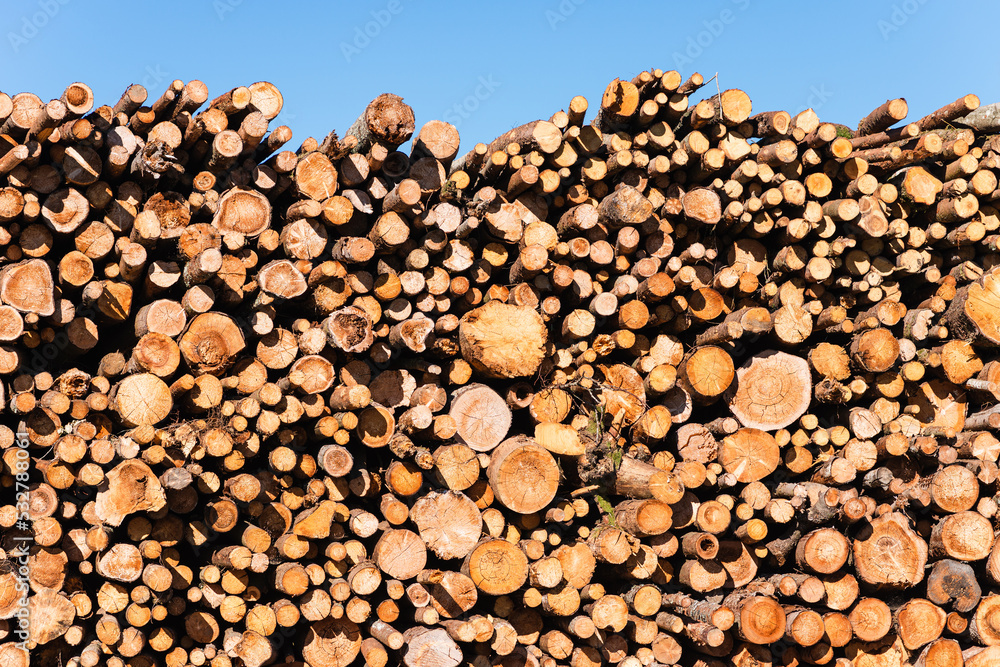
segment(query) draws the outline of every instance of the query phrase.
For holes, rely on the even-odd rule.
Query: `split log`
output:
[[[993,316],[1000,301],[1000,273],[991,269],[975,282],[959,290],[957,295],[950,301],[945,317],[951,332],[958,338],[979,345],[995,346],[1000,343],[1000,329],[993,322]]]
[[[140,461],[128,460],[119,464],[107,474],[102,489],[98,492],[94,511],[97,517],[104,523],[115,526],[119,526],[127,515],[135,512],[156,511],[162,508],[166,502],[166,497],[157,478],[146,464]]]

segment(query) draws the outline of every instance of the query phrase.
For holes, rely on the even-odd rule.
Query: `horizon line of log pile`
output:
[[[68,667],[261,667],[265,665],[455,667],[729,666],[980,667],[1000,664],[1000,542],[996,539],[1000,406],[1000,213],[1000,136],[994,120],[971,94],[909,123],[905,99],[887,100],[853,128],[822,122],[815,112],[753,111],[747,94],[737,88],[701,98],[702,77],[655,70],[609,84],[596,110],[581,96],[550,118],[527,123],[460,156],[457,129],[434,119],[417,129],[412,109],[394,94],[379,95],[346,133],[291,144],[291,129],[275,125],[283,99],[264,81],[212,98],[201,81],[175,81],[159,96],[133,84],[113,106],[99,106],[81,82],[47,104],[31,93],[0,94],[0,483],[13,495],[21,431],[32,459],[29,529],[12,500],[0,506],[0,651],[5,667],[29,664],[19,644],[19,547],[30,537],[29,656],[40,664]]]

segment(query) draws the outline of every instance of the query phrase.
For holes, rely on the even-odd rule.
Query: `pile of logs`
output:
[[[1000,665],[1000,543],[997,539],[1000,411],[1000,136],[970,94],[909,123],[905,99],[890,99],[851,128],[821,121],[813,110],[756,112],[740,89],[699,96],[704,78],[654,70],[610,84],[588,123],[586,98],[460,155],[457,129],[434,119],[417,129],[412,109],[394,94],[377,97],[349,130],[287,150],[292,130],[275,124],[283,97],[265,81],[210,97],[202,81],[175,81],[158,97],[133,84],[113,106],[95,106],[90,88],[75,82],[56,100],[0,93],[0,485],[0,657],[5,667],[39,664],[66,667],[261,667],[265,665],[455,667],[731,666],[982,667]],[[30,458],[27,508],[12,499],[25,483],[24,451]]]

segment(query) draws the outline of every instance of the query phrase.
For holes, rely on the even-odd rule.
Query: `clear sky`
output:
[[[913,120],[970,92],[986,103],[1000,101],[1000,56],[990,32],[1000,16],[1000,4],[992,0],[924,0],[817,2],[718,0],[683,2],[600,2],[596,0],[511,1],[500,3],[438,3],[414,0],[332,1],[193,0],[113,2],[106,0],[3,0],[5,18],[0,46],[0,90],[10,94],[29,90],[46,100],[59,96],[67,84],[79,80],[92,86],[99,104],[114,104],[129,83],[142,83],[155,99],[172,79],[203,79],[213,97],[237,86],[269,79],[284,95],[285,109],[278,120],[294,129],[293,149],[306,137],[346,130],[371,99],[383,92],[399,93],[414,109],[418,126],[437,117],[459,126],[463,151],[516,125],[565,109],[573,95],[584,94],[595,110],[607,82],[653,68],[719,76],[722,89],[737,87],[749,92],[755,111],[814,108],[822,120],[853,125],[889,97],[906,97]]]

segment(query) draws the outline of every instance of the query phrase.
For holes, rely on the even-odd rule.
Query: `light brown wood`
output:
[[[519,589],[528,578],[528,562],[526,556],[517,548],[504,540],[494,539],[484,539],[477,544],[463,561],[462,573],[471,578],[477,589],[488,595],[506,595]]]
[[[54,283],[49,265],[40,259],[30,259],[0,269],[0,300],[23,313],[34,313],[40,316],[49,316],[55,313]]]
[[[909,601],[898,609],[896,613],[896,623],[900,637],[905,647],[912,651],[938,639],[944,630],[946,619],[946,611],[928,601],[919,598]]]
[[[811,381],[807,361],[783,352],[767,351],[755,355],[736,372],[736,380],[727,397],[731,411],[744,426],[769,431],[786,427],[804,414],[810,405]]]
[[[474,502],[461,492],[449,491],[445,493],[431,493],[419,499],[410,511],[410,515],[427,547],[440,558],[449,559],[464,558],[478,542],[482,529],[482,518]]]
[[[871,521],[870,526],[857,536],[852,544],[858,577],[867,583],[889,587],[903,587],[923,581],[924,568],[927,558],[927,543],[911,529],[905,516],[896,512],[890,512]]]
[[[719,447],[719,462],[726,471],[734,475],[739,482],[753,482],[765,477],[777,468],[779,460],[779,448],[773,437],[767,432],[752,428],[742,428],[735,433],[724,438]]]
[[[507,434],[511,424],[511,412],[503,398],[487,385],[478,383],[472,383],[459,388],[452,394],[449,413],[456,423],[457,435],[463,443],[478,452],[490,451],[502,442]]]
[[[556,462],[550,453],[527,436],[517,436],[506,440],[491,453],[487,476],[494,494],[499,502],[512,511],[524,514],[530,514],[543,508],[554,498],[559,482],[559,472]]]
[[[392,147],[398,146],[409,139],[415,128],[413,110],[398,96],[390,94],[381,94],[370,103],[362,115],[347,131],[345,135],[356,137],[358,141],[357,146],[358,152],[366,152],[375,142]]]
[[[167,417],[173,407],[173,402],[168,386],[154,373],[140,373],[127,377],[114,387],[112,397],[114,408],[123,424],[133,427],[155,425]]]
[[[157,511],[165,505],[166,499],[160,483],[147,465],[141,461],[129,460],[116,465],[106,476],[107,488],[98,492],[94,511],[103,523],[119,526],[128,514],[139,511]]]
[[[414,577],[423,569],[426,564],[427,555],[424,543],[417,534],[405,529],[399,529],[384,532],[375,547],[372,553],[374,560],[383,571],[392,578],[405,581]]]
[[[404,633],[406,648],[403,658],[404,664],[408,667],[455,667],[462,662],[463,653],[456,642],[448,635],[446,630],[442,628],[431,629],[419,627],[415,627]]]
[[[245,340],[242,331],[229,316],[222,313],[211,312],[199,314],[190,321],[179,342],[181,352],[188,366],[199,373],[207,372],[220,375],[234,360],[235,355],[245,348]]]
[[[466,314],[459,325],[459,339],[463,358],[477,370],[491,377],[525,377],[535,373],[543,357],[543,349],[547,339],[547,334],[540,316],[529,308],[492,302]]]
[[[214,217],[212,223],[222,234],[235,232],[248,237],[256,237],[269,227],[271,216],[271,206],[269,200],[258,192],[239,188],[234,188],[225,192],[219,199],[217,212]]]
[[[880,640],[888,634],[892,625],[892,616],[891,611],[886,603],[876,598],[862,598],[857,603],[849,616],[855,637],[866,642],[874,642]]]
[[[327,665],[334,667],[346,667],[356,658],[360,651],[362,639],[357,625],[345,618],[327,618],[311,625],[306,636],[302,651],[304,657],[310,664]]]

